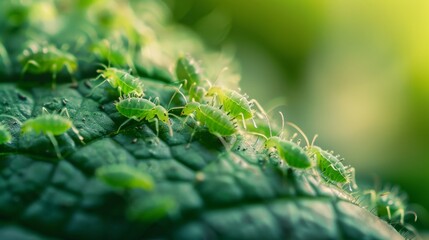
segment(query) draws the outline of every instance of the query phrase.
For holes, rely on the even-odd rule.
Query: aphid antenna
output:
[[[312,140],[310,147],[311,149],[313,147],[315,142],[318,137],[318,134],[315,134]]]
[[[281,118],[281,130],[279,134],[279,138],[282,138],[285,124],[284,117],[283,113],[281,111],[277,112],[280,114]]]
[[[183,98],[185,102],[185,104],[187,104],[187,100],[185,96],[180,90],[183,85],[184,84],[180,84],[179,86],[174,93],[170,99],[167,106],[167,109],[169,109],[168,111],[171,109],[169,108],[173,100],[177,93],[179,93]]]
[[[304,138],[304,139],[306,142],[307,146],[311,146],[307,137],[301,128],[300,128],[295,124],[291,122],[287,122],[287,124],[291,126],[297,130]]]
[[[260,133],[248,131],[248,132],[245,133],[253,135],[264,138],[265,140],[269,140],[267,139],[269,138],[264,135]]]
[[[22,122],[20,120],[13,116],[5,114],[0,114],[0,117],[4,117],[12,119],[17,122],[21,125],[22,125]]]
[[[213,84],[210,83],[211,82],[207,80],[208,84],[209,83],[209,87],[211,87],[215,85],[216,85],[216,84],[220,77],[225,71],[229,70],[229,68],[227,67],[225,67],[221,69],[217,74],[214,82],[213,83]]]

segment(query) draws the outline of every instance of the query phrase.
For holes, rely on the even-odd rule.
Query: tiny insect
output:
[[[417,221],[417,216],[414,212],[408,211],[406,213],[406,206],[405,202],[406,196],[404,195],[400,195],[397,190],[393,189],[393,191],[383,191],[377,192],[374,190],[368,190],[363,193],[370,195],[370,205],[375,211],[376,215],[385,220],[390,222],[397,221],[402,225],[404,225],[404,219],[406,214],[410,214],[414,215],[414,221]]]
[[[261,105],[254,99],[248,101],[248,96],[239,93],[233,90],[227,89],[217,86],[212,86],[207,90],[206,96],[212,96],[214,102],[216,98],[217,99],[223,110],[229,114],[232,118],[241,117],[243,126],[246,130],[246,124],[244,120],[251,119],[253,123],[255,128],[257,128],[256,123],[254,119],[254,113],[252,109],[252,105],[256,105],[258,109],[267,119],[267,115]]]
[[[185,106],[180,107],[176,107],[169,109],[169,111],[175,109],[182,109],[181,116],[187,116],[183,122],[186,123],[188,118],[192,116],[196,120],[198,125],[207,127],[210,133],[218,137],[227,150],[228,146],[222,136],[230,136],[237,132],[237,125],[235,121],[225,113],[221,110],[215,107],[205,104],[197,102],[187,102],[186,98],[182,92],[178,88],[175,92],[180,94],[183,98],[185,102]],[[190,140],[187,146],[188,148],[196,131],[196,127],[192,132]],[[172,97],[174,97],[174,93]]]
[[[77,71],[78,66],[77,59],[71,54],[65,51],[59,49],[52,45],[43,45],[31,43],[28,48],[24,50],[20,56],[18,57],[19,61],[23,66],[22,74],[26,73],[27,71],[31,73],[38,74],[50,72],[53,78],[52,87],[55,88],[56,84],[56,77],[57,73],[61,71],[65,67],[67,71],[70,75]]]
[[[0,123],[0,146],[1,144],[10,143],[12,139],[12,136],[8,129],[7,130],[6,126]]]
[[[347,184],[349,185],[349,190],[351,191],[358,188],[355,179],[355,170],[353,167],[344,165],[343,162],[344,159],[339,159],[339,155],[335,156],[333,153],[323,150],[319,147],[314,145],[314,143],[318,135],[315,135],[310,145],[308,139],[308,138],[300,128],[296,125],[292,123],[288,122],[288,124],[296,129],[304,138],[307,144],[305,149],[314,160],[315,158],[316,166],[322,176],[327,182],[339,185],[340,186]]]
[[[139,122],[143,120],[150,122],[155,122],[156,130],[158,136],[159,130],[159,121],[165,123],[169,128],[170,137],[173,133],[168,112],[165,108],[158,104],[153,103],[149,100],[139,97],[128,97],[126,98],[120,98],[118,102],[115,103],[116,108],[120,114],[128,118],[125,122],[121,124],[117,132],[118,133],[122,127],[130,121],[135,120]],[[158,101],[156,97],[155,101]]]
[[[175,70],[177,79],[180,81],[184,88],[188,93],[190,99],[199,102],[203,99],[205,93],[205,89],[201,85],[203,82],[202,71],[199,65],[192,57],[188,55],[184,55],[179,57],[177,61]]]
[[[313,145],[313,142],[311,146],[308,151],[313,155],[316,160],[316,165],[321,174],[328,182],[340,185],[345,184],[349,184],[349,190],[351,191],[358,188],[355,179],[355,169],[350,166],[346,166],[342,163],[343,159],[339,159],[338,156],[335,156],[331,153],[327,151],[323,150],[319,147]]]
[[[268,149],[275,148],[280,158],[286,162],[290,167],[301,169],[306,169],[312,167],[312,162],[306,150],[290,140],[291,141],[281,139],[281,132],[279,136],[272,136],[270,128],[270,136],[268,137],[260,133],[254,132],[247,132],[247,133],[262,137],[265,139],[264,148]],[[284,120],[283,115],[280,111],[280,115],[282,116],[282,131],[284,127]],[[269,119],[266,120],[269,121]]]
[[[105,80],[101,82],[101,83],[94,87],[89,95],[91,95],[95,89],[96,89],[107,81],[113,88],[118,89],[119,95],[122,96],[123,94],[127,95],[132,94],[140,97],[144,96],[144,91],[143,84],[139,78],[133,76],[127,71],[122,70],[117,68],[103,66],[106,68],[103,70],[100,69],[96,71],[101,74],[94,80],[96,80],[102,76]]]
[[[107,165],[99,167],[96,171],[96,175],[98,179],[109,185],[113,187],[128,188],[132,189],[139,188],[145,190],[152,190],[154,187],[154,182],[151,176],[136,169],[135,168],[125,164],[115,164],[113,165]]]
[[[34,118],[29,119],[24,122],[21,127],[21,132],[24,134],[28,133],[33,132],[37,134],[42,134],[47,136],[53,145],[55,149],[58,158],[62,158],[61,154],[59,150],[58,143],[54,136],[60,135],[66,132],[70,129],[77,135],[80,141],[84,144],[84,138],[80,135],[78,130],[74,126],[71,120],[69,119],[70,117],[66,108],[63,108],[59,114],[49,113],[46,108],[43,107],[42,110],[43,114],[38,116]]]

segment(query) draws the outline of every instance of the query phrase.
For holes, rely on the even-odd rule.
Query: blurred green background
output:
[[[316,144],[342,155],[346,161],[357,169],[358,179],[367,182],[372,188],[380,178],[382,182],[398,185],[408,193],[412,209],[419,214],[418,226],[429,230],[429,216],[425,209],[429,209],[429,18],[429,1],[347,1],[325,0],[314,1],[300,0],[216,0],[165,0],[175,20],[189,26],[201,35],[209,47],[234,52],[241,66],[242,79],[241,86],[244,92],[257,99],[266,107],[283,105],[274,109],[284,111],[287,120],[298,123],[310,138],[317,132],[320,136]]]

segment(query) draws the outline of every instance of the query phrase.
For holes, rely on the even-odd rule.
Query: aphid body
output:
[[[133,189],[134,188],[138,188],[146,190],[151,190],[154,186],[154,182],[151,176],[136,169],[128,165],[124,164],[117,164],[113,165],[108,165],[100,167],[96,170],[96,174],[97,178],[109,185],[113,187],[129,188]]]
[[[111,67],[107,67],[103,70],[97,70],[98,73],[100,73],[99,77],[103,77],[105,80],[95,87],[94,87],[93,91],[100,86],[106,81],[114,88],[118,90],[120,97],[123,94],[127,95],[132,94],[138,96],[144,96],[144,90],[143,85],[140,79],[131,75],[129,72],[119,69]]]
[[[413,212],[405,212],[406,208],[405,199],[405,195],[401,196],[396,192],[392,191],[375,192],[374,190],[370,190],[363,192],[366,194],[370,194],[371,200],[371,208],[375,209],[376,214],[381,218],[387,221],[393,221],[398,220],[401,225],[404,225],[404,220],[405,214],[409,213],[414,215],[414,220],[417,221],[417,215]]]
[[[312,161],[308,154],[306,150],[290,140],[291,141],[285,140],[280,137],[284,127],[284,122],[283,115],[280,111],[280,115],[282,116],[282,129],[279,136],[271,136],[271,129],[268,117],[267,120],[270,134],[269,138],[263,134],[255,132],[247,132],[247,133],[262,137],[266,140],[264,146],[266,149],[275,148],[280,158],[286,162],[290,167],[301,169],[306,169],[312,166]]]
[[[194,59],[189,56],[182,56],[178,58],[176,65],[176,69],[175,69],[178,80],[184,82],[183,87],[187,90],[189,90],[192,86],[196,85],[200,85],[201,81],[201,70],[200,68]]]
[[[201,86],[202,82],[202,72],[200,67],[194,59],[189,56],[182,56],[178,58],[176,65],[176,75],[179,81],[182,82],[184,89],[188,91],[188,95],[190,99],[199,102],[203,99],[205,93],[205,89]]]
[[[0,123],[0,146],[1,144],[10,143],[12,139],[12,136],[8,129],[7,130],[6,126]]]
[[[308,150],[311,155],[312,153],[316,161],[316,165],[320,172],[323,177],[329,182],[337,184],[349,184],[350,190],[358,188],[355,182],[355,169],[349,166],[345,166],[339,158],[317,146],[313,146],[313,142]]]
[[[55,87],[56,75],[59,72],[65,67],[69,74],[76,72],[78,66],[77,59],[71,54],[65,51],[59,49],[54,46],[50,45],[46,46],[36,44],[32,44],[19,56],[19,60],[23,67],[23,73],[28,72],[36,74],[45,73],[49,72],[53,74],[53,87]]]
[[[168,111],[163,107],[152,102],[146,99],[137,97],[130,97],[128,98],[123,98],[119,100],[120,101],[115,103],[117,109],[119,113],[129,119],[122,124],[119,128],[117,132],[127,123],[131,120],[141,121],[144,120],[151,122],[155,121],[157,134],[158,134],[159,130],[159,125],[158,120],[168,125],[171,136],[173,134],[170,122],[168,115]]]
[[[221,110],[212,106],[195,102],[191,102],[186,104],[181,114],[188,116],[195,112],[195,119],[202,125],[207,127],[210,133],[217,135],[224,136],[229,136],[237,132],[237,129],[235,124],[228,115]]]
[[[291,141],[284,140],[276,136],[274,136],[267,139],[265,143],[265,147],[269,149],[269,148],[274,147],[277,151],[278,154],[281,159],[285,160],[288,165],[295,168],[304,169],[308,168],[312,166],[312,162],[306,151],[298,145]]]
[[[72,129],[74,133],[78,136],[79,140],[83,143],[83,137],[79,135],[78,130],[74,126],[72,122],[69,118],[69,115],[66,108],[63,109],[60,114],[53,114],[49,113],[44,107],[43,110],[43,114],[38,116],[34,118],[29,119],[22,124],[21,128],[21,132],[25,134],[28,133],[33,132],[37,134],[41,134],[45,135],[49,138],[53,145],[56,151],[58,158],[62,158],[58,147],[58,143],[54,136],[60,135],[66,132],[70,129]],[[64,113],[67,117],[62,116]]]

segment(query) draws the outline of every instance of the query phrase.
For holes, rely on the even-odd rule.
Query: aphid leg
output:
[[[48,114],[50,114],[48,110],[44,107],[42,107],[42,113],[43,115]]]
[[[241,112],[239,115],[241,116],[243,127],[246,131],[246,128],[247,130],[246,125],[244,117],[244,114]]]
[[[72,81],[72,85],[75,86],[77,86],[78,83],[77,82],[72,73],[73,73],[73,70],[70,64],[69,63],[65,63],[65,65],[66,69],[70,76]]]
[[[358,187],[356,183],[355,174],[355,168],[352,167],[348,170],[350,174],[349,184],[349,188],[351,183],[351,188],[353,189],[357,189]]]
[[[413,211],[408,211],[403,214],[405,215],[410,214],[414,215],[414,222],[418,221],[417,220],[417,214]]]
[[[60,110],[60,115],[64,116],[70,119],[70,116],[68,111],[67,108],[62,108],[61,112]]]
[[[167,106],[167,109],[169,109],[168,111],[172,109],[169,108],[174,98],[177,94],[178,93],[182,96],[185,102],[186,105],[187,103],[187,101],[185,96],[180,90],[182,86],[182,84],[180,84],[178,88],[176,88],[174,93],[170,99],[170,100]]]
[[[230,153],[230,146],[229,148],[228,144],[220,134],[214,133],[213,133],[217,138],[218,136],[218,138],[224,147],[227,152]]]
[[[257,106],[258,109],[263,115],[267,121],[268,126],[270,131],[270,136],[272,136],[272,134],[271,125],[267,114],[263,108],[259,103],[257,100],[253,99],[249,101],[249,104],[253,104]]]
[[[83,136],[81,136],[78,129],[74,126],[71,127],[72,130],[76,135],[82,144],[85,144]]]
[[[4,114],[0,114],[0,117],[6,117],[12,119],[17,122],[21,125],[22,125],[22,122],[20,120],[13,116]]]
[[[155,118],[149,119],[148,118],[148,122],[155,122],[156,132],[157,136],[159,136],[159,121],[158,119],[154,117]],[[172,131],[170,126],[171,133],[172,135]]]
[[[390,208],[390,206],[386,206],[387,216],[388,214],[388,220],[391,221],[392,219]]]
[[[369,194],[370,196],[370,200],[371,204],[375,204],[376,202],[376,194],[375,190],[367,190],[362,193],[365,195]]]
[[[96,89],[106,82],[108,80],[106,79],[104,80],[100,83],[94,87],[93,87],[91,91],[86,97],[88,97],[92,95],[95,90]],[[94,81],[101,77],[102,76],[101,73],[98,77],[93,80]]]
[[[131,118],[127,119],[124,123],[123,122],[115,133],[116,134],[118,134],[121,128],[129,122],[135,118]]]
[[[53,145],[56,152],[56,154],[58,158],[62,158],[61,154],[59,150],[58,143],[56,139],[52,133],[48,132],[47,131],[46,135],[50,140]]]
[[[405,213],[404,208],[402,208],[397,211],[399,211],[400,219],[400,224],[403,225],[404,225],[404,219]]]
[[[31,60],[27,61],[23,68],[21,73],[20,75],[20,79],[22,79],[24,75],[27,71],[28,67],[31,65],[35,66],[36,68],[40,68],[40,65],[34,60]]]
[[[53,77],[52,86],[51,85],[52,89],[55,89],[56,87],[57,69],[57,64],[54,64],[51,70],[52,70],[52,79]]]
[[[190,146],[195,133],[196,133],[197,128],[200,126],[200,122],[197,121],[197,125],[193,130],[191,134],[191,136],[189,141],[187,145],[186,144],[186,148],[189,148]],[[188,116],[184,119],[187,120],[187,118],[190,116]]]

